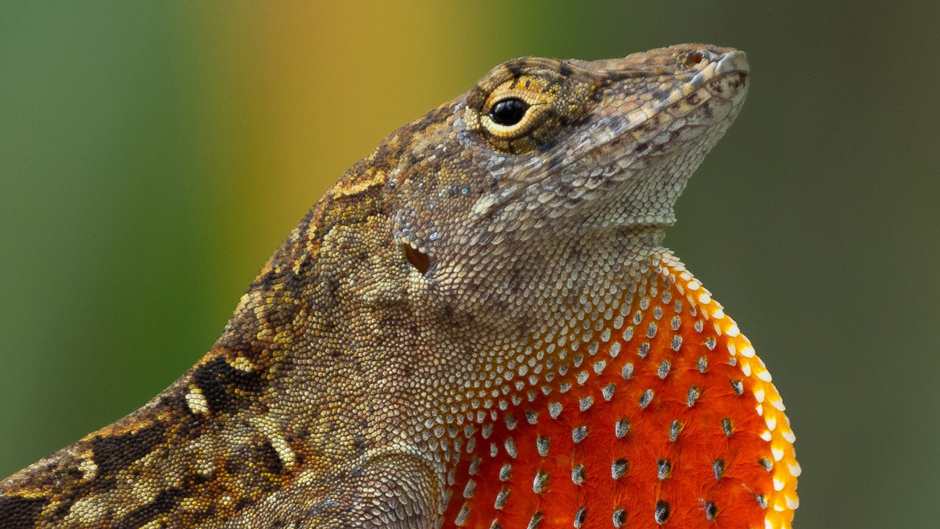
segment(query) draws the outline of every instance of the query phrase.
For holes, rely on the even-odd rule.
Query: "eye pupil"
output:
[[[505,126],[515,125],[521,121],[529,107],[525,101],[517,98],[509,98],[496,103],[488,115],[495,123]]]

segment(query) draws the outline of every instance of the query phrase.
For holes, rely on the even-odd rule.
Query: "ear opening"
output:
[[[402,244],[401,246],[404,256],[411,265],[422,274],[427,274],[431,264],[429,256],[408,244]]]

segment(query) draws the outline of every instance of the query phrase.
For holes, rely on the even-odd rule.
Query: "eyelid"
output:
[[[513,88],[507,87],[499,87],[492,92],[483,106],[482,119],[487,132],[500,139],[512,139],[523,135],[529,132],[534,124],[538,123],[544,112],[550,108],[549,100],[542,93],[517,87]],[[529,106],[521,121],[513,125],[501,125],[493,121],[489,114],[498,102],[513,98],[523,100]]]
[[[531,107],[548,104],[546,98],[540,93],[518,88],[505,88],[501,87],[494,90],[487,99],[482,110],[482,114],[487,115],[492,111],[494,106],[501,101],[508,99],[519,99],[523,101]]]
[[[511,125],[501,125],[497,123],[487,114],[484,118],[486,123],[486,127],[489,133],[497,137],[505,139],[509,139],[517,137],[526,133],[531,129],[532,125],[538,122],[541,115],[549,108],[547,104],[539,104],[537,105],[531,105],[523,117],[518,123]]]

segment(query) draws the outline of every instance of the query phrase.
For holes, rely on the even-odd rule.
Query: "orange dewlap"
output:
[[[780,398],[762,361],[731,319],[675,258],[668,254],[662,257],[659,277],[650,279],[649,297],[636,296],[623,324],[593,354],[586,346],[567,357],[571,365],[552,390],[522,403],[491,427],[477,428],[454,474],[444,527],[522,529],[593,528],[789,528],[797,505],[796,479],[800,472],[792,444],[794,438]]]

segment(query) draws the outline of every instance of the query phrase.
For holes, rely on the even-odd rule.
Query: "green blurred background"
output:
[[[667,241],[738,321],[772,370],[794,425],[803,472],[797,527],[937,527],[940,511],[940,312],[940,239],[940,8],[936,2],[742,2],[662,1],[414,3],[406,5],[354,2],[0,2],[0,478],[137,408],[176,378],[211,345],[254,273],[329,184],[391,130],[469,88],[490,67],[510,57],[530,54],[595,59],[691,40],[746,49],[752,65],[751,92],[742,115],[690,183]]]

